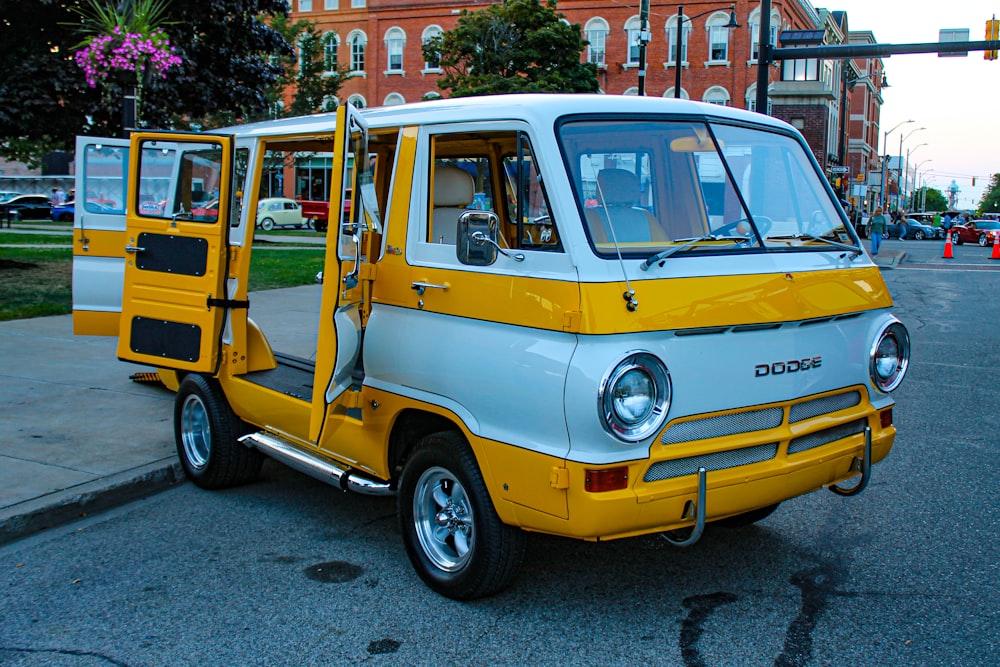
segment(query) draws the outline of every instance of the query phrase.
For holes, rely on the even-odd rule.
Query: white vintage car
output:
[[[306,227],[308,221],[303,217],[300,203],[294,200],[286,198],[269,198],[260,200],[257,209],[256,225],[264,231],[268,231],[276,227],[294,227],[299,228]]]

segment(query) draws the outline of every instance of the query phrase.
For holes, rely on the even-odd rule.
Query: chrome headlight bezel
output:
[[[887,393],[893,391],[901,384],[908,368],[910,353],[910,339],[906,327],[897,319],[893,317],[880,328],[874,339],[870,352],[869,371],[872,385],[880,391]],[[887,356],[884,345],[894,345],[895,353]]]
[[[669,371],[663,362],[653,354],[641,350],[630,352],[620,361],[608,370],[601,382],[598,394],[598,409],[604,429],[620,440],[630,443],[641,441],[658,431],[666,419],[672,395],[672,389]],[[624,390],[623,382],[637,379],[650,388],[647,404],[636,418],[625,414],[620,401],[625,397],[618,390]]]

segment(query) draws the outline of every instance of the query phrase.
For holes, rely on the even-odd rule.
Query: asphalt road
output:
[[[393,500],[345,495],[268,461],[260,483],[220,493],[184,485],[149,499],[0,548],[0,664],[7,665],[470,665],[1000,665],[1000,512],[995,493],[1000,484],[997,362],[1000,273],[988,260],[989,250],[971,248],[984,257],[942,263],[939,242],[906,242],[907,261],[884,273],[913,339],[913,362],[893,410],[900,432],[890,458],[875,467],[871,485],[856,499],[821,491],[786,503],[759,525],[741,529],[709,529],[699,545],[679,551],[655,536],[595,545],[537,535],[529,538],[527,562],[513,588],[491,599],[462,604],[437,596],[422,585],[407,561],[397,530]]]

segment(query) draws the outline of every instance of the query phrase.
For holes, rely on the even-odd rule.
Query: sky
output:
[[[901,136],[904,161],[909,148],[911,163],[918,164],[927,186],[945,191],[954,179],[960,190],[958,208],[976,208],[993,173],[1000,173],[1000,61],[986,61],[981,50],[964,57],[940,57],[936,54],[902,54],[883,58],[889,88],[883,89],[879,151],[884,155],[884,132],[905,121],[916,121],[902,125],[888,136],[889,155],[898,156]],[[1000,19],[1000,0],[954,0],[950,2],[920,2],[905,0],[812,0],[813,7],[846,11],[850,31],[870,30],[880,44],[907,44],[939,41],[939,29],[963,28],[970,30],[969,41],[985,40],[985,22],[996,14]]]

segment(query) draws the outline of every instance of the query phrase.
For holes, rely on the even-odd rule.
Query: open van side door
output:
[[[124,285],[117,355],[120,359],[164,368],[215,374],[219,365],[222,332],[226,309],[248,305],[229,301],[226,291],[229,254],[228,229],[233,161],[232,136],[172,133],[137,133],[132,135],[126,217]]]
[[[76,141],[75,164],[76,169],[73,238],[73,267],[72,272],[73,324],[74,334],[118,336],[125,260],[125,213],[130,141],[125,139],[78,136]]]

